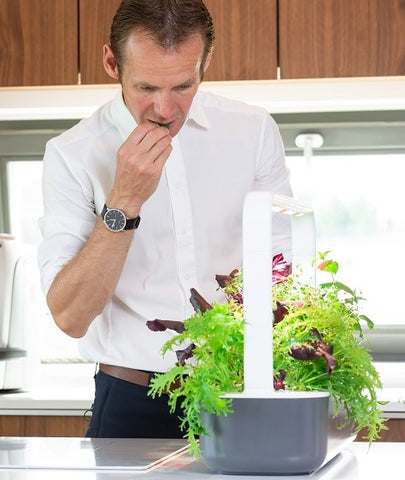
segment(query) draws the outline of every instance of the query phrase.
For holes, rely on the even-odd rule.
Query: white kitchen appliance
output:
[[[29,255],[22,247],[14,236],[7,234],[0,234],[0,391],[22,389],[26,385],[27,361],[27,347],[28,337],[26,323],[29,307],[29,286],[31,282],[29,263]]]

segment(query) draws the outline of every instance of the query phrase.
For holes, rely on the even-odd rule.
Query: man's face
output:
[[[169,125],[170,136],[175,136],[184,124],[193,99],[200,83],[201,67],[204,46],[201,36],[197,34],[190,37],[174,51],[167,51],[158,46],[150,36],[140,31],[134,31],[128,38],[126,54],[121,70],[121,81],[124,99],[127,107],[138,124],[145,122],[152,122]],[[104,57],[104,63],[107,70],[109,61],[108,54],[112,55],[105,46]],[[115,67],[114,71],[118,79],[118,73]]]

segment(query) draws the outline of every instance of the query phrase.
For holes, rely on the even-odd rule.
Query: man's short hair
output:
[[[120,77],[125,61],[125,56],[127,41],[130,34],[135,30],[143,31],[152,37],[156,44],[167,50],[175,50],[193,34],[200,33],[204,43],[203,55],[201,68],[204,68],[205,62],[214,45],[215,39],[214,25],[211,15],[202,0],[123,0],[120,5],[113,19],[110,34],[110,44]]]

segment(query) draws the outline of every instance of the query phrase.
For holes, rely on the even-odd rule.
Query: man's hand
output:
[[[156,189],[159,182],[164,165],[172,150],[171,141],[172,139],[167,128],[159,126],[151,122],[138,125],[117,152],[117,161],[115,178],[113,187],[107,199],[106,205],[121,209],[130,219],[137,216],[143,203],[151,196]]]

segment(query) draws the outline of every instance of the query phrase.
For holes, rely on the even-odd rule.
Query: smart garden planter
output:
[[[209,434],[199,436],[202,462],[213,470],[227,474],[256,474],[279,475],[306,474],[316,470],[340,452],[345,445],[354,438],[350,428],[340,429],[343,418],[334,416],[329,392],[311,392],[275,391],[273,387],[273,346],[272,275],[271,266],[272,258],[272,207],[274,200],[280,210],[294,215],[302,213],[311,215],[311,211],[290,199],[275,197],[269,192],[252,192],[245,200],[243,219],[243,268],[244,274],[243,293],[244,313],[246,321],[244,335],[244,392],[226,396],[232,399],[232,413],[220,416],[202,412],[201,419]],[[313,225],[313,220],[309,219],[309,225]],[[309,231],[312,240],[315,235]]]

